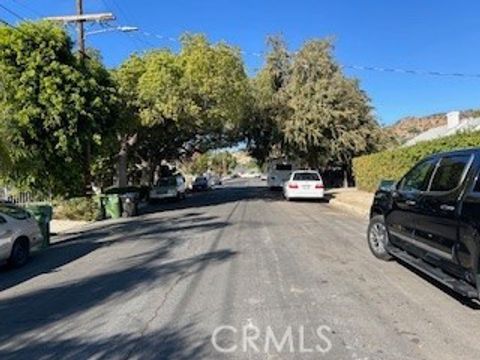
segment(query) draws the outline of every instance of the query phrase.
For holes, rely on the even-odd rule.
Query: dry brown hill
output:
[[[402,143],[429,129],[446,124],[446,113],[439,113],[421,117],[410,116],[402,118],[392,125],[387,127],[386,128],[393,138],[397,139],[401,143]],[[472,110],[461,111],[460,116],[461,119],[480,116],[480,109]]]

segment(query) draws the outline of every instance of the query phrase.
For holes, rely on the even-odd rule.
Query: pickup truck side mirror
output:
[[[379,190],[383,191],[390,192],[396,189],[396,182],[393,180],[381,180],[380,184],[379,185]]]

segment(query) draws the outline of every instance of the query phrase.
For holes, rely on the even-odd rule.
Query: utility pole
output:
[[[85,63],[86,52],[85,45],[85,35],[84,26],[85,22],[105,22],[115,20],[114,14],[110,13],[86,14],[85,15],[83,5],[83,0],[76,0],[76,15],[48,17],[45,19],[47,20],[59,22],[66,24],[76,24],[77,30],[77,41],[79,49],[79,55],[81,66]],[[91,174],[90,170],[91,156],[91,142],[90,135],[88,135],[87,140],[84,146],[85,166],[84,174],[85,190],[87,194],[91,194]],[[87,134],[89,133],[88,123],[81,122]]]
[[[79,48],[80,56],[83,60],[85,53],[85,42],[84,25],[84,21],[78,21],[77,24],[77,40]],[[77,15],[80,16],[84,15],[83,14],[83,0],[76,0]]]
[[[76,24],[77,30],[77,40],[80,54],[85,57],[85,39],[84,24],[87,22],[106,22],[115,20],[114,14],[109,13],[84,14],[83,0],[76,0],[76,15],[46,17],[45,20],[60,22],[66,24],[70,24],[72,23]]]

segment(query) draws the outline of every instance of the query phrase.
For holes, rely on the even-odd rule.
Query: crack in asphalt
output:
[[[165,293],[164,297],[160,304],[156,307],[152,316],[146,321],[144,326],[140,332],[138,340],[139,342],[143,338],[149,329],[151,325],[155,320],[158,316],[161,310],[167,301],[170,295],[177,286],[181,282],[190,276],[198,272],[200,276],[204,270],[206,266],[204,262],[199,264],[198,268],[194,270],[188,272],[188,271],[179,276],[179,277],[168,289]],[[221,238],[224,232],[223,228],[219,233],[214,241],[210,247],[208,252],[212,252],[216,249]],[[124,359],[130,359],[132,355],[138,347],[141,344],[137,342],[137,345],[133,346],[129,352],[125,355]],[[239,203],[238,201],[230,212],[226,219],[227,223],[229,221],[238,207]],[[183,298],[182,300],[179,305],[182,305]],[[198,284],[199,279],[195,284]]]

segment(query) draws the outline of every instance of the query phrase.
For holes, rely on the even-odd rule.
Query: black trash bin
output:
[[[138,193],[127,193],[125,194],[119,195],[121,202],[122,213],[122,217],[132,217],[137,215],[138,211]]]
[[[102,220],[106,219],[106,196],[102,194],[98,194],[100,195],[96,195],[94,199],[95,199],[96,204],[97,204],[96,220]]]

